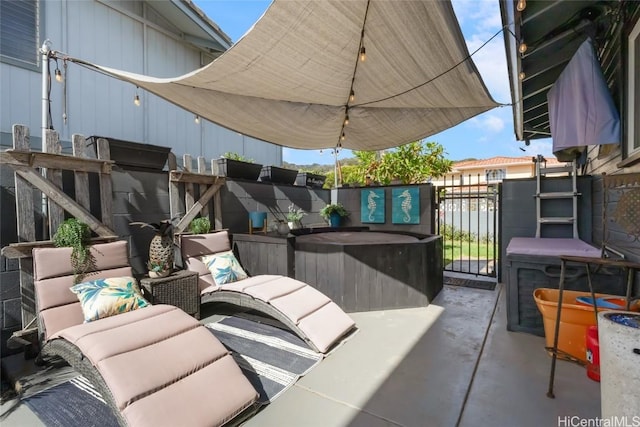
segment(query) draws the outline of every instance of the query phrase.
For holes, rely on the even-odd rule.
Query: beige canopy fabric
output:
[[[251,30],[226,52],[207,66],[181,77],[167,79],[155,78],[93,65],[100,70],[136,85],[219,125],[249,136],[283,146],[302,149],[318,149],[339,146],[359,150],[376,150],[399,146],[437,133],[496,106],[469,55],[450,2],[429,0],[415,1],[371,0],[275,0]],[[359,60],[361,47],[365,47],[366,61]],[[354,94],[354,101],[349,101],[351,90]],[[349,123],[343,125],[348,114]]]

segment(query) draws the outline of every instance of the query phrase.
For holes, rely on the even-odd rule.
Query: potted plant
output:
[[[224,176],[232,178],[238,178],[256,181],[260,175],[263,165],[252,162],[254,161],[236,153],[227,152],[220,158],[216,160],[217,170],[213,172],[220,176]]]
[[[53,237],[53,242],[56,247],[72,247],[71,258],[71,264],[74,274],[74,283],[80,283],[85,273],[94,265],[94,261],[89,249],[89,242],[91,235],[90,229],[88,225],[74,218],[68,218],[58,228]]]
[[[319,213],[326,220],[330,223],[331,227],[339,227],[342,221],[342,218],[347,217],[349,214],[341,203],[336,203],[334,204],[329,204],[322,208]]]
[[[209,232],[211,228],[211,223],[208,217],[197,217],[192,220],[189,225],[189,230],[194,234],[204,234]]]
[[[293,230],[294,229],[302,228],[301,219],[307,214],[300,208],[296,208],[294,204],[290,204],[288,208],[288,212],[286,216],[288,223],[289,229]]]
[[[149,252],[149,260],[147,264],[148,272],[149,277],[166,277],[172,272],[174,259],[174,238],[173,234],[174,226],[174,219],[162,221],[158,223],[130,222],[130,225],[139,225],[143,228],[148,227],[155,230],[155,234],[150,243]]]

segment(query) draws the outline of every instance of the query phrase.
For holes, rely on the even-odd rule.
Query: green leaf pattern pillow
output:
[[[117,278],[109,278],[80,283],[70,288],[71,291],[75,293],[80,301],[85,320],[85,323],[107,317],[149,306],[150,304],[143,298],[135,278],[131,277],[119,277]]]
[[[247,273],[242,268],[232,251],[227,251],[201,257],[201,260],[207,267],[211,273],[216,284],[221,285],[238,281],[248,277]]]

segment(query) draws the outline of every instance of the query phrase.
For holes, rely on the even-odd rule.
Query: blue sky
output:
[[[533,140],[530,146],[525,147],[524,143],[515,139],[511,107],[499,107],[461,123],[457,126],[427,138],[443,145],[450,159],[457,160],[468,158],[487,158],[495,156],[507,156],[511,157],[543,155],[551,157],[551,139]],[[199,7],[235,42],[260,18],[271,2],[264,0],[194,0],[195,4]],[[473,52],[501,28],[501,24],[498,0],[452,0],[453,6],[467,44],[469,52]],[[472,57],[491,95],[497,102],[506,104],[511,103],[503,38],[499,35]],[[285,161],[298,164],[333,164],[333,158],[326,149],[323,155],[317,150],[298,150],[283,148],[283,157]],[[338,157],[343,158],[351,157],[349,150],[343,150]],[[519,148],[526,148],[524,152]]]

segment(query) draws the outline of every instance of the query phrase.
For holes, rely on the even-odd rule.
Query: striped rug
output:
[[[236,317],[228,317],[216,323],[210,323],[206,325],[219,340],[231,351],[234,358],[259,393],[261,403],[268,403],[272,401],[320,362],[323,356],[310,349],[304,341],[291,332],[263,323]]]
[[[206,324],[207,328],[230,350],[234,358],[254,387],[260,394],[259,403],[268,404],[278,397],[301,377],[307,373],[321,361],[323,356],[309,349],[305,342],[292,333],[271,325],[237,317],[227,317],[215,323]],[[61,371],[59,382],[52,378],[41,381],[51,385],[29,395],[22,400],[40,419],[45,426],[84,427],[109,427],[118,425],[117,419],[99,393],[87,379],[81,376],[65,378]],[[34,377],[33,382],[38,382]]]

